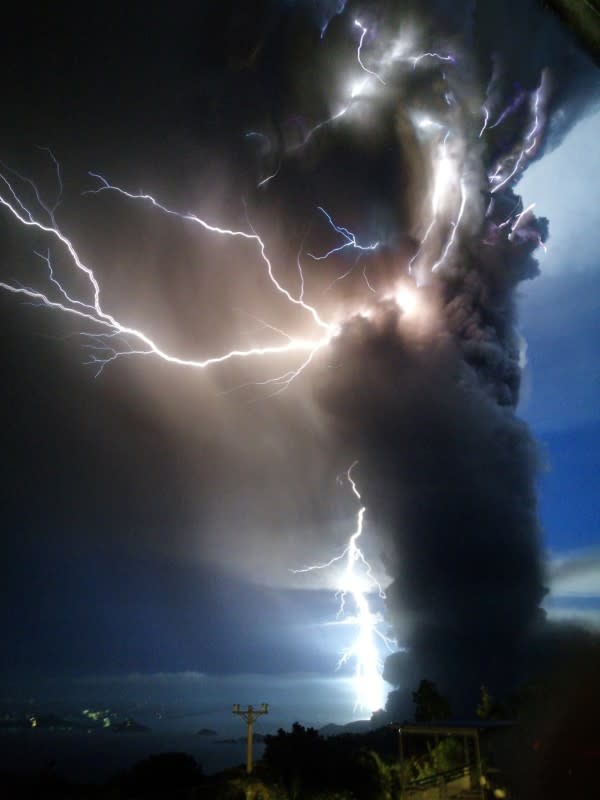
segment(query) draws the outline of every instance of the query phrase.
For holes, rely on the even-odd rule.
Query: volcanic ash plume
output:
[[[500,23],[493,3],[469,16],[460,54],[404,81],[396,115],[399,146],[414,166],[408,201],[414,246],[406,268],[417,285],[415,305],[379,303],[377,312],[350,320],[335,343],[319,396],[345,446],[360,462],[360,480],[370,523],[383,539],[383,559],[392,582],[388,590],[388,608],[401,651],[388,658],[384,676],[401,690],[389,696],[390,710],[424,677],[435,681],[461,711],[472,713],[479,686],[484,682],[502,692],[521,681],[533,639],[544,622],[539,606],[544,595],[535,486],[538,456],[531,434],[515,412],[519,397],[521,340],[515,327],[514,292],[519,283],[536,275],[538,267],[531,253],[547,239],[547,223],[525,208],[511,188],[528,164],[567,129],[565,108],[581,105],[578,78],[588,70],[554,24],[540,14],[535,42],[515,55],[508,52],[506,22]],[[490,51],[477,53],[478,65],[464,71],[471,55],[468,40],[490,43]],[[564,75],[552,69],[568,62],[577,67],[563,85]]]
[[[220,311],[230,302],[215,281],[221,270],[207,270],[208,296],[225,303],[204,320],[207,340],[193,357],[162,341],[151,313],[142,328],[109,306],[111,294],[101,291],[100,278],[57,223],[62,197],[61,171],[53,155],[59,198],[49,205],[32,180],[8,167],[0,169],[0,206],[9,221],[45,240],[55,249],[36,252],[48,270],[45,289],[20,281],[0,282],[1,290],[69,317],[98,373],[122,358],[152,358],[176,368],[200,372],[231,368],[241,392],[249,386],[286,398],[288,389],[327,439],[319,409],[295,392],[318,371],[316,395],[334,433],[336,462],[358,465],[347,473],[359,507],[360,545],[376,534],[389,580],[387,608],[400,649],[388,659],[385,675],[400,691],[410,692],[422,678],[434,680],[462,712],[472,712],[481,682],[497,693],[520,681],[540,629],[548,633],[539,608],[544,594],[535,490],[537,451],[528,429],[517,417],[523,342],[515,326],[515,288],[539,270],[532,253],[545,249],[548,227],[513,190],[528,165],[557,143],[599,92],[595,68],[576,50],[557,20],[532,0],[398,3],[302,2],[243,4],[213,3],[206,30],[221,45],[202,51],[204,144],[212,154],[231,141],[235,156],[224,172],[235,176],[235,202],[246,186],[243,225],[180,211],[151,195],[120,187],[93,171],[85,202],[139,206],[214,243],[214,263],[234,268],[236,298],[267,339],[245,344],[247,333]],[[278,436],[250,435],[244,414],[228,437],[242,467],[216,469],[215,485],[230,485],[243,510],[227,516],[234,503],[216,501],[215,549],[250,572],[253,579],[264,574],[264,553],[282,551],[280,530],[295,526],[287,491],[306,509],[306,497],[321,491],[318,513],[289,536],[313,554],[315,534],[329,501],[317,471],[331,455],[331,448],[309,446],[293,401],[281,400]],[[280,457],[273,488],[251,486],[247,502],[230,474],[259,475],[257,449]],[[196,343],[196,294],[179,292],[179,280],[172,279],[178,308],[187,308]],[[251,517],[262,534],[246,551],[237,531]],[[354,586],[363,624],[375,625],[362,588]],[[358,553],[358,531],[342,553],[350,560]],[[249,550],[261,554],[258,567],[246,557]],[[255,316],[255,300],[271,307]],[[64,271],[73,285],[59,282]],[[363,557],[367,578],[375,578]],[[190,263],[197,258],[195,238]]]
[[[404,318],[392,311],[375,326],[361,321],[348,327],[336,353],[339,366],[322,395],[342,434],[360,452],[362,483],[371,521],[385,538],[385,564],[393,583],[388,589],[388,605],[399,642],[409,649],[389,659],[385,676],[394,683],[415,687],[421,677],[428,676],[455,696],[473,689],[485,680],[494,685],[508,677],[521,660],[521,651],[536,620],[543,594],[535,495],[536,448],[526,427],[514,414],[518,376],[518,354],[509,337],[503,336],[502,291],[496,297],[490,284],[469,275],[449,285],[442,281],[438,327],[425,341],[404,330]]]

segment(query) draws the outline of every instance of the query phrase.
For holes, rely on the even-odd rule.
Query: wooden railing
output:
[[[436,789],[438,798],[449,798],[457,795],[465,790],[465,786],[455,792],[448,793],[448,789],[451,789],[450,784],[462,778],[471,777],[471,767],[467,765],[420,779],[411,781],[404,786],[402,792],[402,798],[407,800],[412,797],[422,797],[427,794],[432,798]]]

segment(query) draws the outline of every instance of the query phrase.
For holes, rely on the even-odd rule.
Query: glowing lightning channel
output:
[[[524,97],[526,96],[525,92],[521,91],[516,96],[512,102],[505,108],[499,116],[497,120],[490,126],[490,130],[494,129],[503,123],[505,119],[513,113],[519,106],[522,102]]]
[[[431,58],[450,63],[455,63],[455,58],[451,55],[442,55],[438,53],[434,52],[424,52],[417,56],[413,56],[408,59],[413,65],[413,69],[416,69],[417,64],[421,61],[426,58]]]
[[[354,102],[354,93],[349,102],[336,113],[317,124],[309,130],[302,140],[293,146],[289,148],[289,152],[294,152],[300,150],[305,147],[308,143],[318,131],[344,116],[351,108]]]
[[[461,178],[460,187],[461,185],[461,203],[456,221],[451,222],[452,230],[440,257],[436,263],[432,267],[432,272],[435,272],[445,261],[451,248],[455,241],[456,235],[462,219],[465,207],[467,196],[464,182]]]
[[[357,18],[353,23],[362,31],[357,49],[357,61],[362,70],[366,73],[367,77],[363,80],[353,84],[350,94],[350,99],[337,112],[313,126],[306,134],[301,141],[289,149],[290,152],[298,151],[308,144],[308,143],[318,131],[346,115],[354,105],[355,101],[360,95],[369,81],[369,76],[376,78],[382,85],[386,85],[384,79],[377,73],[367,68],[362,60],[362,48],[364,40],[368,30]],[[416,58],[419,59],[424,56],[420,56]]]
[[[484,120],[478,138],[481,138],[486,129],[488,125],[489,119],[489,111],[485,105],[481,107],[484,115]]]
[[[530,157],[538,142],[538,138],[542,131],[542,126],[543,122],[540,107],[543,91],[545,87],[544,76],[542,73],[542,79],[534,97],[533,112],[534,117],[531,129],[526,135],[519,155],[511,171],[502,179],[500,175],[500,167],[497,167],[495,173],[489,176],[490,183],[496,183],[490,191],[492,195],[503,188],[519,171],[525,159]]]
[[[343,651],[338,662],[338,669],[351,660],[355,660],[355,710],[361,709],[373,712],[383,707],[386,694],[382,673],[382,664],[377,645],[378,638],[392,652],[398,645],[378,629],[382,619],[381,614],[371,611],[367,594],[377,591],[380,598],[385,599],[385,592],[372,573],[372,569],[357,542],[363,533],[366,508],[351,473],[359,462],[355,461],[348,469],[346,476],[353,493],[360,504],[356,519],[356,527],[343,551],[326,562],[290,571],[297,574],[326,569],[345,560],[345,566],[336,595],[339,599],[339,607],[335,624],[352,625],[358,627],[358,634],[352,644]],[[347,597],[353,598],[354,614],[346,615]],[[361,575],[357,570],[357,565],[361,570]]]
[[[353,24],[361,30],[361,34],[357,52],[357,59],[359,64],[364,72],[376,78],[382,85],[386,85],[382,77],[377,73],[367,68],[362,61],[361,54],[363,43],[368,30],[357,18]]]
[[[450,133],[448,129],[439,147],[439,154],[434,164],[434,184],[431,199],[431,220],[422,239],[416,251],[408,263],[408,271],[412,276],[415,263],[419,258],[439,217],[440,206],[447,197],[450,191],[455,185],[455,176],[452,161],[447,151],[447,144]],[[463,217],[467,199],[467,192],[464,178],[460,178],[461,200],[456,220],[450,222],[451,232],[437,260],[431,268],[432,273],[436,271],[444,264],[455,241],[457,232]]]
[[[517,230],[527,216],[535,207],[537,203],[532,203],[519,213],[515,218],[510,230],[508,238],[510,242],[511,237]]]
[[[326,218],[333,230],[340,234],[345,241],[337,247],[333,248],[323,255],[318,256],[311,253],[307,254],[316,261],[320,261],[325,260],[335,253],[339,252],[347,248],[351,248],[362,251],[373,251],[377,249],[381,243],[377,242],[367,245],[362,245],[358,244],[355,234],[345,227],[336,225],[328,212],[323,208],[319,206],[318,209]]]
[[[357,61],[365,76],[362,80],[356,81],[351,86],[349,98],[341,108],[330,116],[322,120],[309,129],[298,142],[286,149],[290,153],[297,152],[305,147],[317,132],[345,116],[353,107],[356,101],[360,99],[364,89],[375,78],[382,86],[386,86],[386,82],[380,73],[368,68],[362,60],[362,50],[365,38],[369,29],[361,23],[359,19],[355,19],[354,24],[361,32],[356,54]],[[396,45],[387,49],[378,63],[382,68],[398,61],[405,61],[411,64],[414,71],[421,61],[428,58],[455,65],[456,61],[455,55],[432,52],[423,52],[413,56],[401,56]],[[261,181],[258,185],[263,186],[270,182],[277,175],[277,171]],[[446,93],[445,98],[448,105],[452,102],[451,93]],[[256,135],[256,131],[249,134]]]
[[[280,161],[275,171],[266,177],[261,180],[257,183],[257,188],[261,188],[265,186],[278,175],[281,169],[282,165]]]
[[[92,269],[82,261],[73,243],[60,229],[54,220],[54,209],[44,204],[38,191],[29,179],[18,177],[33,186],[40,206],[50,218],[50,223],[43,223],[25,203],[6,176],[0,173],[0,203],[22,226],[34,229],[57,241],[67,252],[76,271],[84,274],[94,298],[88,302],[71,296],[55,277],[49,255],[41,255],[49,270],[50,283],[58,290],[61,300],[54,299],[43,291],[23,285],[0,282],[0,288],[11,293],[23,296],[41,305],[78,318],[96,327],[97,333],[81,332],[92,343],[84,345],[90,354],[90,363],[98,365],[98,375],[107,364],[127,356],[153,355],[167,362],[181,366],[202,369],[234,359],[291,353],[306,353],[305,357],[298,368],[272,380],[286,386],[309,365],[317,352],[337,334],[338,327],[323,320],[314,307],[305,302],[302,296],[294,297],[276,278],[263,241],[256,232],[237,231],[212,225],[191,213],[180,213],[166,207],[149,194],[133,194],[110,184],[101,176],[90,173],[101,182],[100,188],[87,191],[87,195],[111,190],[131,199],[148,202],[164,213],[198,225],[209,232],[224,236],[241,238],[253,242],[258,249],[272,285],[289,302],[300,307],[310,315],[322,333],[316,338],[293,337],[280,331],[286,340],[282,343],[244,349],[235,348],[225,353],[200,359],[183,358],[165,351],[144,331],[125,324],[109,313],[102,306],[100,285]]]
[[[343,13],[345,9],[347,0],[338,0],[336,7],[329,12],[329,16],[325,16],[322,23],[320,33],[320,38],[323,39],[325,35],[331,21],[334,17],[339,15]]]
[[[410,260],[408,264],[408,271],[411,276],[413,273],[413,269],[415,261],[417,260],[421,253],[423,248],[427,241],[436,222],[436,217],[434,216],[431,220],[429,225],[423,237],[420,242],[418,247],[415,253]]]
[[[344,106],[336,113],[316,124],[309,130],[301,141],[289,149],[292,152],[302,149],[312,138],[318,131],[341,118],[351,109],[354,104],[355,100],[361,93],[369,79],[368,77],[361,81],[357,82],[353,86],[350,94],[350,98]],[[367,68],[362,61],[361,52],[364,39],[368,30],[357,19],[354,24],[361,29],[361,35],[357,50],[357,60],[361,68],[368,76],[372,76],[376,78],[385,86],[385,82],[381,76]]]

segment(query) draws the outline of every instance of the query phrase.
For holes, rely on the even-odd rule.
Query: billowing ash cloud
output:
[[[434,679],[462,710],[470,710],[482,681],[502,692],[522,680],[533,649],[547,626],[539,609],[544,593],[536,499],[537,448],[526,425],[516,416],[520,385],[519,339],[515,329],[514,291],[521,281],[535,277],[538,266],[531,253],[548,237],[547,223],[523,208],[512,187],[527,165],[549,145],[555,145],[592,101],[593,69],[556,22],[534,3],[465,3],[459,18],[456,3],[434,3],[394,12],[390,6],[349,4],[348,13],[360,15],[380,33],[402,38],[403,26],[423,31],[422,48],[446,54],[456,47],[456,64],[434,64],[422,72],[387,81],[387,109],[404,165],[396,207],[406,213],[398,227],[405,251],[395,243],[391,258],[397,276],[410,271],[418,285],[422,314],[380,302],[375,313],[350,319],[335,342],[317,394],[348,457],[360,459],[359,478],[371,526],[381,535],[385,566],[392,582],[388,590],[388,609],[399,643],[407,649],[388,658],[384,676],[402,690],[390,697],[390,707],[423,677]],[[325,165],[337,135],[329,130],[316,146]],[[427,235],[436,191],[440,193],[435,229]],[[446,156],[452,174],[446,187],[439,183]],[[451,237],[453,242],[442,265],[438,261]],[[446,141],[427,131],[450,131]],[[334,18],[327,36],[337,36],[338,26]],[[391,143],[377,131],[383,148]],[[374,147],[367,130],[368,152]]]
[[[516,415],[520,380],[520,340],[515,328],[514,289],[538,272],[533,253],[547,239],[547,223],[523,207],[513,188],[526,166],[556,144],[596,98],[597,72],[541,4],[532,0],[416,0],[404,2],[254,2],[205,3],[202,31],[213,47],[197,45],[195,26],[188,25],[196,71],[182,98],[195,97],[190,128],[219,173],[219,199],[202,190],[217,208],[241,208],[240,195],[248,200],[248,217],[268,241],[278,275],[299,286],[296,257],[299,245],[306,268],[306,292],[325,317],[341,327],[277,408],[255,405],[232,424],[214,409],[215,437],[205,416],[185,416],[185,442],[200,428],[216,463],[205,463],[203,499],[219,507],[222,524],[215,524],[215,549],[248,568],[248,549],[256,553],[248,571],[259,575],[291,529],[305,531],[312,559],[318,526],[331,510],[321,473],[359,461],[355,474],[367,512],[368,533],[377,537],[389,579],[388,612],[402,650],[388,659],[385,677],[407,692],[422,678],[432,679],[468,711],[482,681],[496,692],[518,681],[544,626],[539,608],[544,592],[535,490],[538,455],[529,431]],[[235,305],[253,310],[270,290],[247,263],[256,254],[222,247],[214,263],[235,268]],[[194,294],[175,272],[177,310],[186,299],[190,328],[203,321],[211,337],[221,311],[199,313]],[[361,244],[380,243],[368,252],[347,249],[326,260],[310,261],[309,253],[324,254],[344,240],[316,208],[322,207]],[[291,306],[283,301],[263,317],[279,330],[286,330]],[[221,300],[221,269],[203,275],[204,296]],[[188,482],[199,483],[182,435],[178,455]],[[239,462],[223,459],[220,426],[230,439]],[[308,437],[293,402],[294,392],[315,429]],[[253,523],[268,542],[239,534]],[[544,652],[561,651],[554,628]],[[237,385],[262,378],[242,371]],[[192,240],[189,263],[198,261],[196,239]],[[232,531],[231,547],[223,546],[226,530]],[[189,67],[182,57],[182,82]]]
[[[519,379],[517,355],[510,330],[509,287],[495,288],[490,276],[472,271],[450,282],[440,281],[441,303],[436,331],[424,341],[404,332],[403,319],[393,311],[376,327],[359,321],[350,325],[337,345],[335,373],[329,375],[321,396],[344,440],[360,456],[361,484],[369,510],[369,519],[385,538],[385,565],[393,581],[388,590],[388,606],[398,638],[409,650],[389,659],[386,670],[388,681],[404,686],[413,686],[426,675],[457,699],[466,702],[482,681],[503,687],[517,679],[527,643],[538,618],[538,607],[543,595],[535,492],[536,448],[526,427],[514,414]]]
[[[289,3],[268,6],[258,28],[271,31],[241,49],[257,53],[248,82],[256,90],[244,120],[259,186],[253,211],[269,220],[284,215],[288,240],[303,241],[305,251],[327,252],[327,227],[314,211],[323,205],[362,242],[380,241],[377,253],[360,259],[348,252],[320,263],[309,275],[326,292],[354,261],[353,275],[319,300],[331,311],[342,305],[342,329],[325,353],[315,393],[332,429],[341,464],[359,460],[356,475],[366,507],[369,533],[377,535],[390,583],[387,602],[392,627],[403,650],[388,658],[384,677],[407,693],[423,678],[433,679],[454,700],[456,709],[471,712],[482,681],[499,693],[521,681],[534,649],[548,654],[561,648],[540,646],[540,631],[553,643],[539,606],[545,594],[536,501],[537,448],[526,425],[518,418],[521,342],[515,327],[515,288],[538,273],[533,252],[546,241],[549,225],[523,206],[513,187],[528,165],[557,143],[597,98],[595,69],[553,17],[537,1]],[[268,73],[269,98],[256,88]],[[357,63],[357,45],[363,32],[362,67]],[[391,711],[399,695],[390,696]]]

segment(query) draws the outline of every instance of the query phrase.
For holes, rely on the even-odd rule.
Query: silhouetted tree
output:
[[[288,800],[315,800],[319,798],[334,798],[344,800],[391,800],[400,784],[397,766],[389,766],[371,747],[378,743],[387,746],[390,735],[388,729],[383,729],[383,736],[374,731],[366,734],[348,734],[325,738],[315,730],[295,723],[290,733],[280,729],[276,736],[267,736],[263,762],[273,781],[282,786],[287,793]],[[394,731],[394,740],[398,734]]]
[[[477,716],[482,720],[497,720],[506,719],[508,715],[506,707],[495,699],[490,693],[486,685],[481,685],[481,700],[477,707],[476,712]]]
[[[291,798],[299,797],[302,785],[327,787],[326,775],[328,762],[325,756],[326,740],[313,728],[306,728],[295,721],[290,732],[279,729],[275,736],[266,735],[263,762],[272,775],[283,785]]]
[[[359,752],[352,766],[353,768],[352,785],[353,795],[361,800],[390,800],[399,796],[401,785],[399,764],[386,764],[377,753],[369,750]]]
[[[437,721],[450,719],[452,715],[451,707],[448,699],[440,694],[435,684],[431,681],[423,679],[420,683],[418,689],[412,693],[413,702],[415,703],[415,720],[418,722]]]

